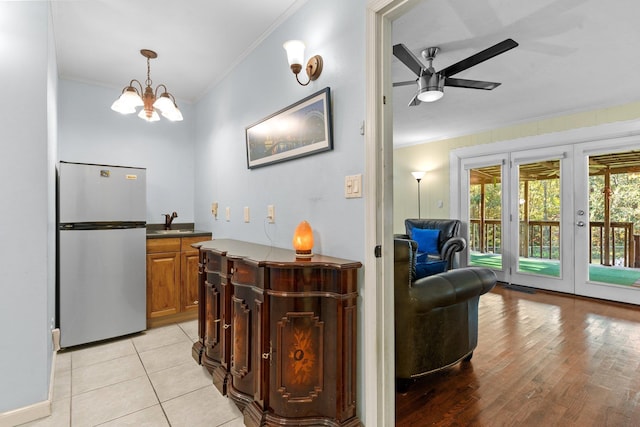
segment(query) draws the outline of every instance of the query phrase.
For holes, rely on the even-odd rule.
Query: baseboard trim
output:
[[[53,395],[53,391],[55,375],[56,357],[58,352],[54,351],[53,353],[49,386],[48,399],[44,401],[38,402],[30,405],[5,412],[0,413],[0,427],[8,427],[15,426],[42,418],[50,416],[52,412],[51,406]]]

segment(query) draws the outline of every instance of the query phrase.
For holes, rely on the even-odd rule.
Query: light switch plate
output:
[[[213,202],[211,205],[211,212],[215,219],[217,219],[218,211],[218,204],[217,202]]]
[[[226,217],[226,221],[230,221],[230,207],[226,207],[225,212]]]
[[[353,175],[345,176],[345,188],[344,190],[345,194],[345,198],[362,198],[362,174]]]
[[[249,207],[244,207],[244,222],[246,223],[250,222],[250,214]]]

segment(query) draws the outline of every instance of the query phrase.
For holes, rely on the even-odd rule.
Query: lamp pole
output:
[[[420,183],[421,179],[417,179],[418,193],[418,216],[419,220],[421,217],[420,204],[421,206],[420,197]]]
[[[425,173],[424,171],[414,171],[416,172],[412,172],[412,174],[417,181],[418,191],[418,219],[422,218],[421,217],[420,204],[421,206],[420,197],[420,183]]]

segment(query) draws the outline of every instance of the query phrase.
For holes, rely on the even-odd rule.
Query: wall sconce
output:
[[[306,72],[309,80],[305,83],[300,82],[298,75],[302,69],[302,65],[304,61],[304,54],[305,46],[303,42],[298,40],[290,40],[282,44],[287,53],[288,62],[292,71],[295,75],[297,80],[300,85],[304,86],[308,85],[311,81],[315,81],[321,74],[323,66],[323,61],[321,56],[319,55],[312,56],[308,61],[306,67]]]
[[[310,258],[314,255],[312,253],[313,243],[314,245],[313,231],[310,225],[307,221],[302,221],[296,228],[294,234],[292,243],[296,254],[296,258]]]
[[[422,218],[421,217],[420,210],[420,182],[423,177],[424,177],[425,173],[424,171],[416,171],[412,172],[412,174],[417,181],[418,189],[418,219]]]

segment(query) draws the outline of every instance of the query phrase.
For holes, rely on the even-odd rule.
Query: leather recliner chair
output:
[[[415,261],[417,245],[414,240],[394,238],[395,353],[396,377],[398,391],[405,391],[413,380],[430,373],[453,365],[463,360],[467,361],[471,359],[478,340],[478,309],[479,297],[492,289],[496,282],[496,275],[492,270],[485,268],[465,267],[414,280],[413,265]]]
[[[406,234],[396,234],[394,237],[414,240],[414,229],[428,229],[439,230],[437,242],[437,253],[429,254],[428,259],[431,262],[439,260],[445,262],[442,271],[447,271],[454,268],[454,258],[456,253],[463,251],[466,247],[466,240],[459,236],[461,221],[456,219],[405,219],[405,228]],[[426,259],[420,259],[418,262],[424,261]]]

